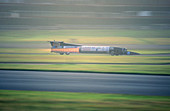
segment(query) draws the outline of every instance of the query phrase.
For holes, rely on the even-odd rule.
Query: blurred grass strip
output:
[[[116,73],[133,74],[163,74],[170,75],[170,70],[169,65],[111,65],[93,64],[59,64],[45,65],[33,64],[35,65],[29,64],[0,64],[0,69],[9,69],[26,70],[32,70],[52,71],[59,71],[82,72],[89,72],[112,73]]]
[[[0,34],[0,38],[1,42],[14,42],[21,41],[19,42],[25,41],[29,42],[36,41],[46,41],[53,40],[69,42],[73,42],[81,44],[100,44],[104,45],[113,44],[146,44],[165,45],[170,45],[170,37],[169,39],[170,31],[168,30],[47,30],[42,31],[40,30],[22,30],[18,31],[16,30],[14,31],[1,31]]]
[[[0,48],[0,53],[50,53],[51,51],[50,47],[49,49],[45,49],[31,48]]]
[[[70,62],[72,63],[77,62],[94,63],[170,63],[170,56],[126,56],[112,56],[105,54],[107,55],[92,54],[91,56],[90,54],[88,55],[84,54],[80,55],[62,55],[34,55],[16,54],[0,54],[0,62],[67,62],[65,63]]]
[[[53,92],[33,91],[25,91],[5,90],[0,90],[0,110],[3,111],[48,111],[46,110],[51,111],[81,111],[114,111],[112,110],[119,111],[152,111],[150,110],[157,111],[169,111],[170,109],[170,105],[169,107],[170,101],[170,97],[168,96],[142,96],[132,95],[112,94],[107,94],[89,93],[85,93]]]
[[[160,49],[162,50],[156,49],[157,50],[151,49],[153,50],[149,50],[145,49],[147,50],[131,50],[131,51],[140,53],[141,54],[168,54],[169,53],[170,55],[170,50],[166,49]]]
[[[24,37],[28,38],[43,37],[45,38],[51,36],[69,36],[67,37],[74,36],[85,36],[104,37],[108,36],[107,37],[119,36],[126,37],[144,37],[148,38],[157,37],[169,38],[170,32],[169,30],[138,30],[118,29],[114,29],[112,30],[9,30],[11,31],[7,30],[1,31],[0,36],[5,37],[15,37],[24,38]],[[40,35],[42,36],[39,36]]]

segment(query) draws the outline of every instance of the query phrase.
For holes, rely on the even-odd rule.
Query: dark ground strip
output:
[[[170,65],[170,63],[90,63],[82,62],[76,63],[78,62],[73,63],[69,62],[0,62],[0,64],[98,64],[113,65]]]

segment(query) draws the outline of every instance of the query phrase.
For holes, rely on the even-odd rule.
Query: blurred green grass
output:
[[[35,55],[29,54],[31,55],[23,54],[0,54],[0,62],[35,62],[35,64],[16,64],[4,63],[6,64],[1,63],[0,65],[0,69],[8,69],[29,70],[33,70],[60,71],[71,71],[92,72],[99,72],[120,73],[125,73],[154,74],[170,74],[170,70],[169,65],[145,65],[145,63],[159,64],[159,63],[164,64],[170,63],[170,57],[168,56],[118,56],[102,55],[88,54],[68,55],[70,56],[64,55]],[[121,65],[117,64],[113,65],[105,64],[66,64],[68,63],[137,63],[137,65],[125,65],[127,64]],[[36,62],[57,62],[66,63],[64,64],[36,64]],[[142,66],[141,63],[144,63]]]
[[[0,42],[6,45],[0,48],[0,62],[62,62],[66,63],[68,62],[73,63],[77,62],[98,63],[170,63],[170,56],[158,56],[160,55],[152,56],[112,56],[105,54],[100,55],[96,54],[72,54],[68,56],[61,56],[57,54],[41,55],[41,53],[50,53],[50,44],[45,41],[53,40],[62,41],[72,43],[96,45],[127,44],[136,44],[136,46],[139,44],[166,45],[170,45],[170,30],[123,30],[118,30],[10,30],[6,31],[0,30]],[[158,66],[146,65],[141,66],[141,65],[134,66],[128,65],[117,66],[101,65],[75,65],[74,64],[72,68],[68,63],[64,66],[60,65],[26,65],[20,64],[22,65],[16,64],[0,64],[0,69],[29,69],[34,68],[32,69],[51,70],[67,70],[67,71],[71,70],[86,71],[111,72],[125,72],[130,73],[128,72],[140,73],[165,74],[169,74],[169,68],[168,70],[169,65]],[[132,51],[137,52],[141,54],[164,54],[170,53],[170,50],[166,49],[161,50],[156,48],[153,50],[149,49],[145,50],[129,50]],[[38,47],[37,49],[34,45],[32,48],[25,48],[21,47],[25,45],[23,44],[26,43],[28,47],[33,44],[43,45],[47,45],[45,49]],[[10,47],[17,45],[17,47],[13,48],[8,48],[8,43]],[[35,55],[29,53],[38,53],[40,54]],[[20,48],[18,44],[23,42]],[[27,53],[29,54],[17,54],[18,53]],[[64,69],[63,67],[68,67],[68,69]],[[10,46],[14,41],[15,44]],[[14,52],[15,54],[9,54]]]
[[[0,36],[3,37],[11,37],[28,38],[43,37],[45,38],[51,36],[69,36],[67,37],[74,36],[84,36],[105,37],[121,36],[126,37],[145,37],[154,38],[158,37],[169,38],[170,31],[168,30],[125,30],[121,29],[117,30],[118,29],[115,29],[111,30],[9,30],[11,31],[7,30],[6,31],[1,30]]]
[[[152,44],[165,45],[169,45],[170,43],[170,39],[169,34],[170,36],[170,31],[168,30],[47,30],[49,31],[45,30],[41,31],[42,30],[21,30],[17,31],[1,31],[0,34],[0,38],[1,42],[7,42],[11,41],[13,42],[20,41],[25,41],[29,42],[34,41],[46,41],[53,40],[69,42],[73,42],[81,44],[101,44],[105,45],[110,44]]]
[[[51,51],[51,49],[45,49],[31,48],[0,48],[0,53],[50,53]]]
[[[93,54],[84,54],[78,55],[80,54],[74,55],[40,55],[36,55],[18,54],[0,54],[0,62],[67,62],[74,63],[78,62],[93,63],[170,63],[170,57],[168,56],[126,56],[128,55],[122,56],[112,56],[105,54],[107,55]]]
[[[58,92],[28,91],[24,91],[4,90],[0,90],[0,110],[3,111],[44,111],[48,110],[49,111],[53,110],[58,111],[114,111],[112,110],[119,111],[152,111],[150,110],[157,111],[169,111],[170,109],[170,105],[169,107],[170,101],[170,97],[168,96],[143,96],[131,95],[113,94],[109,94],[89,93],[84,93]]]
[[[133,74],[163,74],[170,75],[170,70],[169,65],[112,65],[94,64],[47,64],[27,64],[0,64],[0,69],[5,69],[10,70],[8,69],[23,70],[31,70],[40,71],[38,70],[45,71],[62,71],[79,72],[88,72],[105,73],[116,73]]]

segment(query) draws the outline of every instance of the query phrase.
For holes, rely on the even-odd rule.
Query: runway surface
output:
[[[170,76],[150,75],[133,75],[127,74],[129,75],[119,74],[109,74],[87,73],[81,73],[59,72],[52,72],[30,71],[18,71],[0,70],[0,89],[15,90],[25,90],[46,91],[54,91],[75,92],[83,92],[104,93],[112,93],[125,94],[146,95],[170,96]]]

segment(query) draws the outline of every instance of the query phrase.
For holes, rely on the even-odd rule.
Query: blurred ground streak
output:
[[[50,49],[50,46],[48,42],[34,42],[36,43],[32,42],[0,42],[0,47],[3,48],[38,48],[36,49],[43,48]],[[144,44],[115,44],[117,45],[113,44],[107,44],[107,46],[113,46],[122,47],[126,47],[128,49],[170,49],[170,45],[161,45],[147,44],[148,45]],[[76,40],[74,39],[70,39],[70,41],[72,41],[76,42]],[[99,46],[101,45],[99,44],[98,44]],[[101,46],[103,46],[102,44]]]

